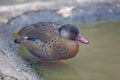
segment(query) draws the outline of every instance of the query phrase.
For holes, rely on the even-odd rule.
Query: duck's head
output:
[[[57,30],[59,30],[61,37],[71,40],[75,40],[85,44],[88,44],[90,42],[84,38],[80,35],[79,30],[76,26],[69,24],[67,24],[62,26]]]

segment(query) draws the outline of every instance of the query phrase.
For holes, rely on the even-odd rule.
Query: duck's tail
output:
[[[20,44],[21,43],[19,39],[14,39],[14,43]]]

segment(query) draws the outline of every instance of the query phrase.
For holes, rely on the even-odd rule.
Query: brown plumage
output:
[[[33,24],[29,26],[23,27],[18,33],[20,37],[19,39],[20,43],[22,43],[27,48],[30,53],[39,58],[43,58],[45,60],[49,61],[53,61],[65,59],[71,58],[73,57],[78,53],[79,47],[77,40],[83,43],[88,44],[88,41],[83,38],[83,37],[79,35],[79,31],[75,26],[68,24],[64,25],[60,25],[55,23],[49,22],[41,22],[39,23]],[[29,39],[31,37],[35,37],[36,39],[34,41]]]

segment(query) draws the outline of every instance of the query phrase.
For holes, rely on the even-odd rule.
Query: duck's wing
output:
[[[29,26],[23,27],[18,33],[21,37],[28,36],[28,37],[31,36],[38,37],[42,42],[47,43],[48,42],[53,38],[57,36],[59,36],[59,34],[58,29],[60,25],[55,23],[49,22],[41,22],[39,23],[33,24]]]

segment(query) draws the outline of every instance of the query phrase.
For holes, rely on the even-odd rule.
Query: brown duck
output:
[[[60,25],[55,23],[49,22],[39,22],[41,23],[31,24],[33,25],[23,27],[18,33],[20,37],[18,38],[20,39],[15,39],[15,41],[14,42],[23,44],[28,50],[28,51],[39,59],[40,59],[41,62],[46,65],[49,65],[49,63],[45,61],[57,61],[65,59],[68,59],[73,57],[77,54],[79,49],[79,45],[77,41],[81,42],[85,44],[86,44],[90,43],[80,35],[78,28],[73,25],[69,24],[64,25]]]

